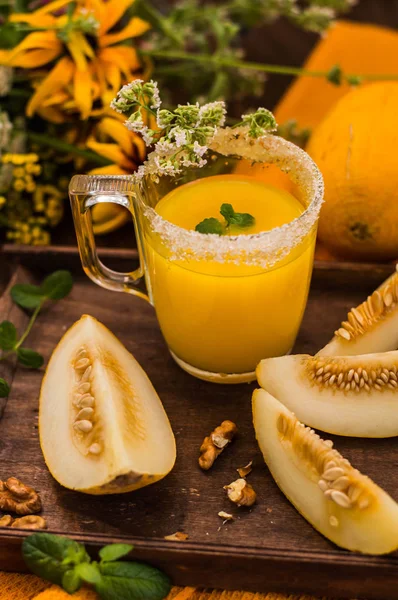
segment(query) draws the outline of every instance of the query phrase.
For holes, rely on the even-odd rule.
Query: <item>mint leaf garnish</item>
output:
[[[82,580],[78,574],[75,569],[70,569],[63,574],[62,581],[62,588],[70,594],[72,594],[78,590],[79,590],[82,584]]]
[[[70,272],[65,270],[60,270],[51,274],[45,279],[40,287],[40,289],[44,297],[53,300],[59,300],[63,298],[69,294],[71,290],[73,285],[73,281],[72,276]]]
[[[27,367],[34,369],[39,369],[43,364],[44,360],[42,356],[37,352],[33,350],[26,348],[17,348],[17,354],[18,362]]]
[[[10,388],[7,382],[2,378],[0,378],[0,398],[3,398],[8,396],[10,392]]]
[[[10,294],[12,298],[15,303],[24,308],[30,309],[39,307],[43,300],[43,295],[41,290],[39,286],[32,285],[28,284],[17,284],[12,287]]]
[[[122,557],[127,555],[133,548],[133,546],[129,544],[120,544],[114,543],[116,544],[111,544],[103,547],[99,552],[100,559],[104,562],[115,561]]]
[[[251,226],[255,224],[255,218],[248,213],[241,213],[235,212],[231,204],[225,203],[221,205],[220,212],[227,222],[227,227],[234,226],[241,228],[246,228]]]
[[[24,559],[27,565],[32,572],[40,577],[59,585],[62,585],[64,574],[71,569],[73,565],[63,563],[64,559],[67,558],[70,551],[76,556],[79,556],[79,549],[84,548],[81,544],[67,538],[46,533],[36,533],[24,539],[22,546],[22,551]],[[67,579],[69,584],[71,578],[68,575]]]
[[[228,203],[223,203],[220,208],[220,213],[224,218],[226,222],[225,224],[222,223],[217,219],[213,217],[205,219],[195,226],[195,231],[206,234],[213,234],[222,235],[227,233],[227,231],[230,227],[234,227],[242,229],[247,228],[255,224],[255,218],[248,213],[241,213],[235,212],[232,205]]]
[[[129,544],[112,544],[104,547],[100,552],[101,562],[93,561],[87,553],[83,545],[64,537],[46,533],[36,533],[25,539],[22,545],[22,551],[26,563],[33,573],[47,580],[62,586],[64,590],[71,594],[78,590],[84,582],[93,586],[102,600],[161,600],[170,593],[171,585],[169,578],[159,570],[144,563],[115,561],[125,555],[133,548]]]
[[[0,325],[0,348],[3,350],[12,350],[17,342],[17,332],[15,326],[9,321],[3,321]]]
[[[195,227],[195,231],[206,234],[214,234],[221,235],[225,232],[222,223],[216,218],[212,217],[210,218],[206,218]]]
[[[11,296],[15,303],[24,308],[32,309],[37,307],[44,303],[45,300],[58,300],[64,298],[71,291],[73,284],[73,280],[69,271],[61,270],[53,273],[44,280],[41,286],[26,284],[17,284],[12,287],[11,292]]]
[[[162,600],[169,592],[171,588],[170,582],[167,576],[157,569],[142,563],[132,562],[107,562],[100,564],[101,582],[95,585],[95,589],[103,600]]]

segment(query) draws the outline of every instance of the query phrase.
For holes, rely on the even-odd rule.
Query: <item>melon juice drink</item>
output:
[[[261,358],[286,354],[293,346],[304,311],[312,269],[315,235],[313,231],[286,258],[273,268],[267,269],[246,264],[244,259],[235,263],[200,259],[190,256],[185,259],[170,262],[163,246],[152,243],[150,235],[146,240],[149,277],[152,281],[152,296],[163,334],[175,358],[208,372],[241,374],[252,372]],[[238,175],[220,175],[196,180],[179,187],[160,200],[155,209],[163,218],[187,230],[194,230],[196,225],[206,218],[219,216],[220,206],[224,203],[230,203],[235,211],[248,213],[255,217],[255,224],[243,230],[231,228],[230,235],[251,235],[264,232],[291,222],[303,212],[303,207],[293,195],[255,179]]]
[[[286,354],[293,348],[306,304],[312,269],[317,221],[323,193],[322,179],[315,165],[304,151],[280,138],[271,135],[259,140],[247,140],[226,128],[214,139],[206,167],[188,169],[178,177],[161,176],[156,179],[147,176],[133,188],[127,179],[114,178],[91,186],[92,192],[79,201],[88,206],[103,201],[112,201],[129,207],[135,219],[137,239],[141,258],[141,268],[132,274],[118,274],[103,267],[93,251],[86,252],[87,242],[79,244],[86,272],[101,285],[134,293],[137,279],[144,274],[149,301],[154,305],[161,329],[172,356],[183,369],[200,378],[221,383],[232,383],[254,380],[256,364],[263,358]],[[216,220],[221,231],[214,233],[194,229],[208,219]],[[240,222],[225,216],[225,204],[235,216],[248,215],[252,218],[242,226]],[[279,177],[275,178],[275,169],[288,173],[289,187]],[[77,225],[78,240],[84,238]],[[272,183],[267,183],[268,174],[272,172]],[[251,175],[251,162],[256,165]]]

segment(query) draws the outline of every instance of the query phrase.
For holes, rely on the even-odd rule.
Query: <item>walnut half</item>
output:
[[[40,516],[36,515],[27,515],[29,516],[24,516],[20,518],[15,519],[11,525],[11,528],[20,528],[32,530],[41,530],[47,528],[47,524],[45,519]]]
[[[11,477],[4,481],[0,481],[0,510],[7,512],[13,512],[20,515],[30,515],[39,512],[42,507],[40,497],[34,489],[24,484],[15,477]]]

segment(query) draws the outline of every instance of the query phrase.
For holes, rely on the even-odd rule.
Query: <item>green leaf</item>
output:
[[[15,326],[9,321],[4,321],[0,323],[0,348],[4,350],[12,350],[17,342],[17,332]]]
[[[207,218],[202,221],[196,225],[195,230],[200,233],[209,234],[213,234],[222,235],[224,231],[222,223],[216,218],[212,217],[211,218]]]
[[[44,300],[43,295],[41,290],[38,286],[27,284],[15,284],[11,289],[11,296],[14,302],[20,306],[24,308],[35,308],[41,304]]]
[[[70,594],[72,594],[78,590],[79,590],[82,584],[82,580],[78,574],[75,569],[70,569],[63,574],[62,581],[62,586],[64,590]]]
[[[100,557],[104,562],[115,561],[122,557],[127,555],[133,548],[133,546],[129,544],[111,544],[102,548],[99,552]]]
[[[39,369],[43,365],[44,361],[43,356],[33,350],[25,348],[18,348],[17,352],[18,362],[27,367],[35,369]]]
[[[22,546],[22,551],[25,562],[31,571],[38,576],[61,586],[65,572],[70,570],[70,566],[62,563],[67,556],[70,549],[77,555],[80,549],[85,547],[76,542],[64,537],[46,533],[36,533],[24,539]]]
[[[81,579],[88,583],[93,584],[98,584],[102,581],[102,577],[97,563],[91,563],[85,562],[76,566],[75,569]]]
[[[44,296],[52,300],[59,300],[63,298],[69,294],[73,286],[73,279],[70,271],[60,270],[55,272],[50,275],[45,279],[40,287],[41,293]]]
[[[342,77],[343,73],[341,68],[340,65],[336,64],[337,65],[332,66],[330,70],[328,71],[327,76],[327,80],[331,83],[337,86],[341,85],[342,81]]]
[[[99,565],[100,570],[102,577],[100,582],[94,586],[96,590],[103,600],[162,600],[169,592],[171,588],[170,580],[164,573],[153,567],[144,564],[133,562],[106,562]]]
[[[231,204],[223,203],[220,209],[220,214],[224,217],[227,222],[227,227],[234,226],[241,228],[246,228],[251,226],[255,224],[255,218],[248,213],[241,213],[235,212]]]
[[[0,398],[6,397],[8,396],[10,392],[10,388],[7,382],[2,378],[0,378]]]

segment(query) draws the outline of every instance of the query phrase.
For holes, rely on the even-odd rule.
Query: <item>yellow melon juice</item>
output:
[[[305,207],[288,192],[245,175],[228,174],[206,177],[177,187],[159,200],[155,207],[156,214],[182,230],[193,231],[198,223],[209,217],[224,219],[220,214],[220,205],[230,203],[236,212],[250,213],[255,219],[254,225],[244,229],[231,226],[223,236],[200,234],[186,242],[186,253],[171,259],[166,244],[162,244],[156,236],[146,233],[144,243],[151,296],[164,337],[173,355],[185,368],[191,366],[196,370],[218,374],[242,374],[242,380],[248,380],[262,358],[286,354],[293,346],[305,308],[312,269],[315,238],[315,227],[311,228],[299,243],[286,252],[281,251],[281,259],[269,266],[256,262],[256,248],[251,255],[253,259],[247,260],[243,251],[242,257],[230,256],[227,245],[231,242],[231,253],[235,244],[244,243],[257,244],[259,253],[266,254],[267,239],[262,240],[264,233],[292,222],[302,214]],[[217,243],[226,246],[223,256],[201,255],[200,239],[217,247]]]

